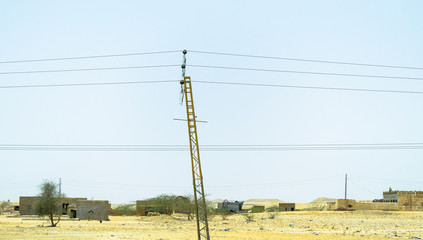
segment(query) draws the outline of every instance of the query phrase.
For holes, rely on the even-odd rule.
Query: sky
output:
[[[205,82],[215,82],[423,92],[423,44],[422,1],[220,1],[75,1],[0,1],[0,200],[18,201],[20,196],[36,195],[43,180],[62,181],[62,190],[67,196],[126,203],[163,194],[187,195],[193,192],[189,151],[101,151],[44,149],[32,150],[25,148],[11,149],[6,146],[37,145],[185,145],[189,144],[186,122],[172,120],[186,117],[185,108],[179,104],[182,50],[188,49],[186,75],[192,78],[196,116],[208,123],[198,123],[198,134],[205,191],[208,199],[246,200],[253,198],[275,198],[289,202],[309,202],[318,197],[344,198],[345,174],[348,174],[348,197],[354,199],[378,199],[390,188],[401,190],[423,190],[422,167],[423,148],[412,149],[286,149],[251,151],[208,150],[207,146],[216,145],[400,144],[423,144],[422,110],[423,94],[214,84]],[[412,67],[417,69],[376,67],[200,53],[201,52],[225,53],[288,58]],[[19,88],[3,88],[9,86],[103,83],[166,80],[171,82],[134,84]],[[237,68],[385,76],[402,78],[382,78],[214,68],[198,66],[216,66]],[[24,60],[158,52],[171,52],[116,57],[10,63],[5,62]],[[82,71],[23,73],[16,72],[72,69],[112,68],[134,66],[157,66],[172,65],[167,67]]]

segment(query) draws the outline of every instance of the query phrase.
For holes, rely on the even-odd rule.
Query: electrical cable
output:
[[[374,67],[391,68],[408,69],[419,70],[423,70],[423,68],[421,67],[402,66],[388,65],[375,64],[363,63],[347,62],[337,61],[333,61],[321,60],[313,59],[291,58],[282,57],[266,56],[254,55],[244,54],[228,53],[218,52],[202,51],[190,50],[187,52],[192,53],[208,54],[219,55],[229,56],[240,57],[257,58],[264,59],[283,60],[294,61],[309,62],[320,63],[333,64],[352,65],[359,66]]]
[[[335,64],[350,65],[362,66],[373,67],[394,68],[407,69],[419,70],[423,70],[422,67],[403,66],[391,65],[376,64],[364,63],[349,62],[339,61],[333,61],[312,59],[294,58],[268,56],[245,54],[229,53],[219,52],[205,51],[189,50],[188,53],[208,54],[228,56],[267,59],[281,60],[294,61],[309,62],[320,63]],[[88,59],[102,58],[123,57],[131,56],[148,55],[161,54],[174,53],[178,53],[183,50],[171,50],[169,51],[163,51],[143,52],[127,53],[117,54],[95,55],[88,56],[66,57],[53,58],[35,59],[14,60],[6,61],[0,61],[0,64],[19,63],[32,62],[55,61],[71,60]]]
[[[348,91],[352,91],[371,92],[392,93],[414,94],[423,94],[423,91],[416,91],[394,90],[390,90],[374,89],[352,88],[329,87],[327,87],[307,86],[295,85],[288,85],[268,84],[250,83],[228,82],[205,81],[194,81],[192,82],[199,83],[211,84],[232,85],[250,86],[259,87],[266,87],[287,88],[309,89],[322,90],[327,90]]]
[[[146,55],[161,54],[170,53],[183,52],[180,50],[173,50],[171,51],[167,51],[147,52],[127,53],[119,54],[99,55],[88,56],[68,57],[55,58],[35,59],[18,60],[4,61],[0,61],[0,64],[19,63],[32,62],[53,61],[71,60],[88,59],[101,58],[122,57],[131,56]]]
[[[168,65],[160,65],[140,66],[133,66],[117,67],[113,67],[93,68],[71,69],[67,69],[49,70],[40,70],[26,71],[6,72],[0,72],[1,75],[22,74],[44,73],[49,73],[66,72],[70,72],[89,71],[93,71],[114,70],[123,70],[134,69],[155,68],[160,68],[180,66],[179,64],[170,64]]]
[[[423,146],[423,142],[406,142],[404,143],[336,143],[302,144],[207,144],[201,145],[204,147],[311,147],[344,146]],[[176,144],[0,144],[0,147],[8,147],[12,146],[27,147],[64,147],[152,147],[187,147],[190,145]]]
[[[405,144],[407,143],[395,143],[391,144],[311,144],[289,145],[201,145],[201,151],[235,151],[239,152],[244,151],[244,152],[257,151],[279,151],[326,150],[400,150],[423,149],[423,144],[419,143]],[[38,151],[141,151],[169,152],[182,151],[188,151],[189,147],[185,145],[26,145],[0,144],[0,150]]]
[[[378,75],[371,75],[353,74],[341,73],[319,72],[297,71],[288,70],[270,69],[253,68],[239,67],[216,66],[208,65],[200,65],[190,64],[189,67],[204,68],[222,69],[229,70],[255,71],[266,72],[288,73],[301,74],[322,75],[332,76],[351,77],[355,77],[376,78],[394,79],[413,80],[423,80],[423,78],[411,77],[394,76]]]
[[[349,179],[348,178],[348,182],[351,183],[357,187],[370,193],[377,194],[375,195],[381,194],[376,192],[375,192],[361,186],[355,183]]]
[[[141,84],[162,83],[169,83],[173,82],[174,83],[178,81],[180,81],[176,79],[174,80],[162,80],[156,81],[152,80],[148,81],[141,81],[121,82],[107,82],[87,83],[79,83],[59,84],[55,84],[35,85],[24,85],[4,86],[0,86],[0,89],[17,88],[32,88],[53,87],[66,87],[85,86],[89,86],[110,85],[116,85],[137,84]]]
[[[416,91],[394,90],[371,89],[351,88],[323,87],[312,86],[290,85],[266,84],[252,83],[226,82],[204,81],[192,81],[197,83],[210,84],[233,85],[260,87],[290,88],[306,89],[325,90],[351,91],[373,92],[390,93],[416,94],[423,94],[423,91]],[[176,79],[175,80],[141,81],[115,82],[108,82],[86,83],[78,83],[60,84],[22,85],[0,86],[0,89],[25,88],[32,88],[55,87],[64,87],[87,86],[110,85],[126,85],[130,84],[157,83],[171,83],[180,80]]]

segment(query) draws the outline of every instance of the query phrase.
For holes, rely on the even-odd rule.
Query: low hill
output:
[[[330,202],[334,202],[337,200],[333,198],[320,197],[318,198],[317,198],[311,202],[309,203],[312,204],[318,204]]]

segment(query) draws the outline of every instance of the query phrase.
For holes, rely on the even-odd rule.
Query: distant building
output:
[[[265,210],[265,206],[257,205],[256,205],[252,207],[251,210],[254,214],[255,213],[264,212]]]
[[[77,202],[76,209],[76,217],[80,220],[109,220],[108,215],[108,211],[110,207],[110,205],[108,201],[96,200],[80,200]]]
[[[295,211],[295,203],[279,203],[279,211]]]
[[[38,197],[32,196],[22,196],[20,197],[19,206],[19,211],[20,215],[34,215],[33,210],[34,204],[37,198]],[[87,200],[87,198],[63,198],[60,202],[59,204],[61,205],[63,214],[67,214],[68,209],[69,205],[76,205],[77,201],[82,200]]]
[[[62,210],[62,215],[68,215],[72,218],[77,218],[80,220],[108,220],[108,213],[110,206],[109,201],[88,200],[85,198],[64,198],[58,203]],[[34,215],[33,208],[34,208],[34,204],[38,197],[30,196],[21,196],[19,203],[19,211],[20,215]]]
[[[390,190],[386,192],[383,192],[383,202],[393,202],[397,203],[398,207],[398,210],[411,211],[419,210],[423,210],[423,191],[397,191],[399,190],[392,191],[392,189],[388,189]]]
[[[281,200],[277,199],[248,199],[243,203],[242,208],[244,211],[261,212],[265,211],[267,209],[278,209],[280,203],[284,203]]]
[[[339,199],[334,202],[329,204],[328,210],[375,210],[398,211],[423,211],[423,191],[401,191],[389,189],[389,191],[383,192],[383,199],[376,199],[372,202],[366,201],[358,201],[350,199]]]
[[[220,209],[227,209],[228,212],[235,212],[242,211],[242,209],[243,201],[233,201],[225,200],[221,203],[218,203],[217,208]]]

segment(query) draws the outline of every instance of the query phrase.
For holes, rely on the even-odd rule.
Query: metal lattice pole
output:
[[[183,84],[183,90],[185,97],[187,118],[191,160],[193,181],[194,193],[195,209],[198,239],[210,239],[209,232],[207,216],[207,210],[206,206],[202,172],[199,152],[198,137],[197,135],[196,120],[194,108],[194,104],[192,91],[191,78],[189,77],[185,77],[185,71],[186,61],[185,54],[188,53],[184,49],[184,59],[182,67],[182,74],[181,87]]]

